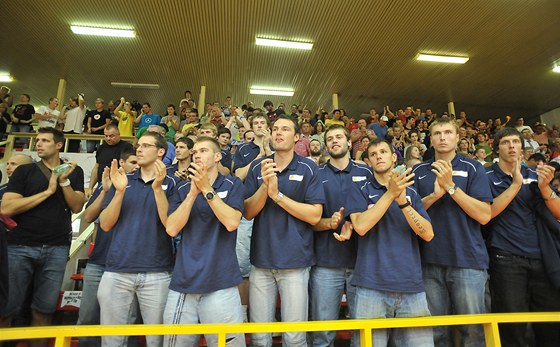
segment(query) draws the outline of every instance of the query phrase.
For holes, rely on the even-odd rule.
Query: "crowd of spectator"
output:
[[[2,211],[27,228],[25,238],[17,238],[18,227],[8,235],[9,260],[24,266],[15,245],[68,247],[60,226],[49,226],[37,241],[30,232],[41,218],[49,222],[45,203],[55,204],[65,223],[70,211],[79,211],[86,200],[85,220],[98,223],[95,246],[86,269],[79,324],[131,324],[139,319],[147,324],[230,323],[275,321],[277,292],[281,297],[281,321],[329,320],[338,318],[343,291],[347,299],[350,318],[396,317],[560,309],[560,285],[546,278],[536,227],[547,229],[536,220],[560,217],[560,175],[560,137],[558,127],[539,123],[526,125],[523,117],[470,118],[464,111],[456,115],[408,106],[398,110],[371,108],[368,114],[350,115],[343,109],[329,110],[265,101],[262,107],[249,102],[237,107],[229,96],[222,102],[206,103],[201,111],[188,90],[178,104],[168,104],[162,117],[154,112],[149,102],[95,99],[93,108],[86,107],[86,95],[73,96],[58,112],[59,99],[52,97],[47,105],[33,108],[30,95],[22,94],[14,107],[9,88],[1,87],[0,133],[32,132],[37,124],[39,163],[31,167],[27,156],[14,156],[8,185],[0,188]],[[43,288],[32,288],[29,277],[11,275],[6,310],[0,301],[0,324],[7,325],[26,301],[22,293],[31,292],[32,325],[49,325],[54,306]],[[70,140],[70,152],[96,152],[96,161],[88,187],[76,181],[84,176],[77,165],[61,176],[51,172],[58,164],[64,134],[103,134],[105,142]],[[446,327],[374,331],[375,345],[447,346],[452,339]],[[197,345],[198,336],[147,336],[149,346]],[[536,343],[560,343],[559,325],[533,325]],[[526,325],[500,327],[506,345],[525,345]],[[481,326],[460,326],[459,331],[465,345],[484,346]],[[127,346],[127,337],[80,338],[80,346]],[[314,332],[310,341],[315,346],[333,345],[334,332]],[[288,332],[282,335],[287,346],[307,346],[306,334]],[[270,346],[271,335],[258,333],[251,337],[254,346]],[[245,346],[245,338],[237,333],[227,336],[228,346]],[[506,275],[519,267],[528,267],[523,276],[542,276],[512,280]],[[489,269],[492,304],[484,296]],[[537,216],[537,200],[550,215]],[[60,238],[49,244],[49,228]],[[23,184],[30,177],[36,181],[32,189]],[[207,343],[216,345],[216,336],[206,335]],[[32,225],[25,223],[30,214],[37,218]],[[352,345],[359,344],[358,334],[352,334]],[[61,279],[55,279],[48,284],[51,291]],[[516,289],[516,294],[507,293],[506,285]],[[44,269],[35,268],[40,279]],[[132,144],[120,137],[133,137]],[[520,262],[503,264],[504,259]]]

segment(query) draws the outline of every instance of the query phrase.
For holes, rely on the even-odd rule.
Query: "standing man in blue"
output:
[[[269,127],[269,120],[267,116],[261,113],[257,113],[252,116],[250,127],[247,121],[243,117],[241,120],[247,129],[251,129],[254,134],[254,140],[241,145],[237,150],[233,156],[232,173],[244,182],[251,165],[255,160],[272,155],[271,138]],[[253,220],[248,220],[242,217],[237,233],[237,244],[236,251],[241,273],[244,279],[239,288],[244,311],[245,320],[247,320],[247,306],[249,303],[249,276],[251,269],[250,257],[251,239],[253,224]]]
[[[324,193],[317,172],[318,168],[313,161],[295,154],[294,147],[299,138],[299,128],[297,123],[288,117],[279,116],[272,127],[272,141],[275,153],[271,156],[253,162],[245,181],[247,196],[244,215],[248,219],[255,218],[251,243],[251,262],[253,266],[250,276],[250,317],[253,322],[274,322],[277,297],[277,290],[280,294],[282,321],[288,322],[299,321],[306,321],[308,316],[308,285],[310,268],[314,263],[312,226],[320,222],[324,200]],[[306,333],[283,333],[283,343],[289,346],[306,346]],[[252,345],[257,346],[272,346],[272,334],[261,333],[252,335]]]
[[[419,245],[419,238],[427,242],[431,241],[434,235],[432,226],[418,194],[410,186],[414,183],[409,169],[402,171],[398,168],[394,171],[397,155],[389,142],[380,137],[372,141],[367,150],[368,156],[374,170],[374,179],[364,182],[354,183],[347,195],[347,211],[355,231],[360,235],[358,239],[358,252],[352,282],[356,287],[356,312],[353,318],[398,318],[430,316],[423,283]],[[432,327],[393,329],[392,334],[386,329],[373,329],[372,334],[374,346],[388,346],[390,338],[395,346],[429,347],[434,345]]]
[[[168,234],[173,238],[182,232],[182,240],[179,247],[164,315],[164,324],[231,323],[243,323],[243,318],[240,298],[237,286],[242,280],[235,252],[236,242],[236,230],[240,221],[244,204],[244,187],[239,178],[230,175],[224,176],[218,172],[218,164],[221,159],[221,147],[216,139],[209,137],[200,137],[193,147],[193,162],[189,171],[190,181],[182,183],[178,188],[178,193],[170,203],[170,213],[166,228]],[[199,335],[165,335],[164,346],[198,346]],[[228,346],[245,346],[245,334],[229,334],[226,338]],[[208,346],[217,346],[217,335],[205,335]]]
[[[499,156],[499,162],[492,165],[487,171],[494,200],[492,206],[492,219],[488,226],[490,230],[490,281],[492,312],[560,311],[560,290],[554,287],[550,280],[543,264],[543,257],[537,231],[537,219],[541,218],[536,210],[539,200],[543,199],[548,209],[555,219],[560,219],[560,200],[550,186],[554,173],[554,167],[541,165],[535,170],[521,165],[523,140],[522,136],[515,128],[504,128],[494,135],[494,150]],[[534,345],[526,337],[527,323],[500,324],[500,336],[504,346],[521,346]],[[532,323],[536,346],[560,346],[560,323]]]
[[[310,275],[311,314],[311,320],[337,320],[339,316],[342,295],[346,289],[346,297],[351,316],[355,316],[354,293],[354,287],[350,285],[356,257],[355,235],[345,242],[344,234],[352,235],[351,222],[344,222],[344,212],[346,197],[354,181],[364,183],[371,180],[373,173],[366,165],[356,163],[350,159],[349,151],[351,146],[350,135],[346,127],[334,123],[325,131],[325,142],[331,159],[326,163],[320,166],[318,172],[325,194],[325,202],[321,221],[313,227],[314,232],[314,250],[316,261],[316,265],[312,267]],[[336,335],[334,331],[313,332],[313,346],[332,346]],[[358,344],[355,340],[357,334],[353,335],[353,345]]]
[[[95,245],[89,256],[84,273],[82,294],[78,320],[77,325],[96,325],[100,324],[100,306],[97,298],[98,288],[105,268],[106,258],[111,241],[113,235],[102,230],[99,226],[98,217],[101,212],[105,198],[111,188],[110,169],[105,167],[101,174],[101,184],[95,189],[84,210],[84,218],[87,223],[93,223],[97,224],[97,228],[95,232]],[[132,148],[126,148],[120,153],[119,166],[123,168],[127,174],[133,172],[138,169],[136,153]],[[81,347],[97,347],[101,345],[101,337],[79,337],[79,343]]]
[[[430,312],[434,315],[485,313],[485,287],[489,260],[481,230],[481,224],[486,224],[490,219],[492,197],[484,168],[479,162],[455,153],[459,137],[457,124],[448,118],[438,118],[430,126],[432,144],[435,151],[435,158],[418,165],[413,169],[416,189],[432,221],[434,230],[438,236],[431,242],[421,244],[423,272]],[[483,328],[478,325],[458,326],[462,336],[462,343],[466,346],[485,346]],[[435,327],[434,332],[435,346],[452,346],[452,338],[449,327]]]
[[[138,131],[143,128],[146,128],[153,125],[159,125],[161,122],[161,118],[159,115],[152,113],[151,109],[151,105],[147,102],[145,102],[142,107],[142,113],[136,117],[135,122],[138,126]]]
[[[135,303],[137,299],[144,324],[161,324],[171,276],[173,256],[171,239],[164,230],[167,219],[168,199],[176,192],[175,181],[166,174],[165,166],[161,160],[165,154],[167,143],[159,133],[147,132],[138,141],[137,155],[139,170],[126,175],[124,168],[117,168],[117,162],[113,159],[110,176],[113,185],[103,205],[104,208],[100,215],[100,229],[113,233],[112,238],[107,255],[104,274],[99,285],[98,296],[101,312],[101,325],[130,324]],[[127,338],[123,336],[107,336],[102,338],[102,346],[126,346]],[[162,346],[163,336],[146,336],[148,346]]]

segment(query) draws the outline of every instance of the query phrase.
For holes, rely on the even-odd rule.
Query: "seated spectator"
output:
[[[546,157],[541,153],[533,153],[529,158],[526,163],[526,166],[531,168],[536,169],[538,165],[542,165],[546,163]]]

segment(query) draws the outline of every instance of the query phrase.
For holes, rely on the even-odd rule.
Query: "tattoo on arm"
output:
[[[416,225],[418,232],[418,234],[423,234],[427,231],[425,229],[420,222],[420,221],[416,216],[415,211],[410,205],[406,210],[406,212],[412,220],[415,225]]]

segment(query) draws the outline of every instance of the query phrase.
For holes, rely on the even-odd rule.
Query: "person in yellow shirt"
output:
[[[126,102],[124,97],[121,97],[119,105],[116,108],[114,112],[115,119],[118,121],[118,128],[121,136],[133,136],[134,119],[136,118],[136,111],[132,110],[132,106],[131,106],[130,102]],[[121,110],[124,108],[124,111]]]
[[[345,126],[344,122],[341,119],[342,114],[340,110],[339,109],[335,109],[332,113],[332,118],[328,119],[326,119],[325,124],[325,125],[327,128],[334,124],[338,124],[342,126]]]

